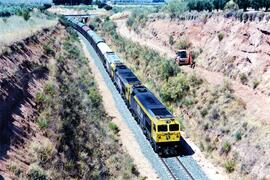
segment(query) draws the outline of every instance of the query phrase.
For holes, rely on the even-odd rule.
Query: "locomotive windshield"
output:
[[[167,130],[167,125],[158,125],[158,131],[161,132],[166,132]]]
[[[179,125],[177,124],[171,124],[169,127],[170,131],[178,131],[179,129]]]

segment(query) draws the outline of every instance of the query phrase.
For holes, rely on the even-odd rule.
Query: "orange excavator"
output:
[[[180,51],[179,49],[176,53],[176,57],[175,60],[176,64],[178,64],[180,66],[186,65],[190,65],[190,67],[194,69],[195,67],[195,63],[192,58],[192,54],[190,51],[189,54],[186,50],[182,49]]]

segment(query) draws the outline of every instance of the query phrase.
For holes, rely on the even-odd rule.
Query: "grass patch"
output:
[[[230,152],[231,148],[231,145],[227,140],[223,145],[221,149],[221,153],[225,153],[226,155]]]
[[[31,164],[29,170],[29,172],[27,174],[27,178],[30,180],[46,180],[50,178],[48,176],[42,168],[35,164]]]
[[[48,15],[38,12],[24,12],[22,16],[18,15],[13,15],[9,17],[6,17],[0,18],[0,27],[1,25],[0,32],[1,36],[0,37],[0,42],[6,45],[8,45],[17,41],[23,40],[25,38],[29,37],[35,33],[35,32],[40,31],[45,28],[54,27],[57,23],[57,19],[54,17],[49,17]],[[31,19],[30,17],[31,14]],[[17,32],[19,31],[20,33]]]
[[[37,121],[36,122],[38,126],[41,130],[48,128],[49,123],[47,119],[43,117],[38,117]]]
[[[119,130],[120,131],[118,127],[115,123],[111,122],[109,124],[109,129],[113,131],[115,133],[113,134],[118,134]]]
[[[34,161],[36,161],[40,164],[44,164],[51,160],[55,152],[55,149],[51,141],[46,139],[41,142],[32,142],[30,146],[31,152],[32,157]]]
[[[45,103],[47,99],[46,95],[42,92],[38,92],[36,95],[35,100],[36,103]]]
[[[255,80],[253,82],[253,89],[255,89],[259,86],[260,82],[261,81]]]
[[[34,170],[29,177],[43,178],[44,172],[49,179],[79,179],[86,176],[90,179],[97,179],[101,178],[108,179],[133,179],[139,176],[136,172],[136,168],[128,155],[124,153],[117,139],[111,132],[111,129],[116,135],[119,131],[118,128],[105,113],[102,104],[102,100],[93,77],[89,68],[88,61],[83,55],[82,50],[77,36],[70,28],[68,33],[65,34],[65,39],[59,42],[59,49],[55,51],[55,63],[51,63],[50,81],[46,83],[42,92],[37,93],[36,98],[40,115],[36,121],[39,127],[46,130],[44,133],[50,138],[49,142],[36,142],[31,145],[32,162],[38,165],[40,169]],[[115,157],[116,161],[111,165],[111,157]],[[48,47],[53,47],[51,43]]]
[[[16,162],[11,162],[7,165],[7,169],[12,172],[15,176],[19,177],[23,172],[21,168],[20,168]]]
[[[235,161],[231,160],[227,160],[224,164],[224,167],[227,173],[232,173],[235,169],[235,165],[236,165]]]
[[[243,85],[246,85],[248,81],[248,78],[246,74],[242,73],[241,75],[240,73],[240,80]]]

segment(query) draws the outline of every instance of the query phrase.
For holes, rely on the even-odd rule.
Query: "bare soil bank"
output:
[[[49,69],[45,66],[53,55],[54,54],[47,54],[44,50],[44,44],[48,43],[53,39],[60,39],[64,37],[60,35],[63,28],[59,25],[48,29],[48,28],[42,30],[34,35],[12,45],[6,48],[4,53],[0,57],[0,85],[0,147],[0,171],[3,172],[5,177],[14,178],[13,174],[7,166],[7,162],[20,162],[21,168],[25,170],[29,164],[29,158],[27,154],[27,149],[24,149],[28,143],[34,139],[41,139],[42,135],[37,126],[33,121],[37,117],[35,100],[36,93],[41,91],[46,80],[47,81]],[[52,46],[56,49],[58,48],[57,43]]]

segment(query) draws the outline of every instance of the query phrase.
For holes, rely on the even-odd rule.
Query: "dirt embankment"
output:
[[[173,49],[169,44],[169,37],[171,36],[175,42],[174,48],[177,48],[177,43],[183,41],[183,39],[191,43],[191,49],[200,50],[199,55],[197,59],[197,63],[206,69],[215,72],[221,72],[227,77],[231,78],[260,91],[266,95],[270,95],[270,63],[269,59],[270,55],[270,38],[269,23],[263,21],[259,22],[254,21],[245,23],[239,21],[218,16],[219,17],[213,17],[204,21],[195,20],[193,21],[182,21],[158,20],[154,19],[149,21],[140,33],[150,39],[157,40],[163,43],[163,46]]]
[[[36,112],[36,106],[34,101],[36,93],[41,90],[46,80],[49,71],[46,65],[54,55],[49,53],[45,48],[48,43],[55,39],[53,46],[54,49],[58,50],[57,39],[62,39],[61,32],[63,28],[58,24],[56,27],[46,28],[30,37],[29,37],[6,48],[5,52],[0,55],[0,105],[0,169],[1,175],[11,178],[13,173],[10,173],[10,162],[14,163],[18,162],[22,165],[21,169],[25,169],[29,164],[29,159],[27,151],[26,146],[32,139],[42,139],[42,136],[36,125],[33,121],[37,115]]]
[[[230,110],[235,107],[226,107],[226,102],[223,100],[224,94],[217,95],[222,99],[218,107],[227,113],[228,120],[222,124],[219,120],[217,123],[209,122],[207,116],[203,116],[203,110],[199,114],[194,110],[200,106],[207,108],[207,104],[195,104],[190,111],[192,118],[188,121],[196,123],[189,127],[187,133],[191,135],[195,143],[199,146],[201,150],[205,151],[205,155],[210,156],[209,159],[214,159],[215,164],[222,167],[227,166],[232,164],[224,164],[224,159],[222,159],[222,151],[227,148],[230,155],[225,157],[234,159],[235,165],[234,170],[238,171],[232,179],[240,178],[239,174],[246,175],[251,178],[268,178],[269,172],[269,162],[266,157],[270,157],[268,150],[267,152],[269,141],[269,112],[270,102],[266,92],[261,92],[267,83],[260,83],[255,90],[250,86],[241,83],[239,77],[234,80],[232,76],[229,80],[221,70],[215,70],[208,67],[206,69],[200,61],[210,62],[211,58],[207,58],[208,46],[211,41],[206,38],[211,38],[216,43],[212,43],[213,48],[216,48],[215,54],[219,54],[224,49],[223,46],[230,46],[230,41],[226,34],[219,43],[218,37],[219,31],[214,32],[207,34],[204,26],[208,25],[208,31],[211,31],[217,27],[222,28],[212,23],[212,30],[209,23],[215,20],[216,24],[220,23],[224,23],[224,27],[235,25],[242,26],[243,29],[252,26],[252,23],[246,24],[222,19],[219,21],[216,19],[209,19],[206,23],[193,21],[180,22],[161,20],[156,20],[158,19],[147,22],[145,27],[139,30],[138,34],[127,28],[125,20],[117,21],[118,28],[117,29],[120,35],[133,41],[151,48],[172,58],[175,56],[173,48],[168,45],[169,37],[171,34],[175,40],[188,37],[193,47],[198,48],[200,41],[206,42],[202,46],[202,51],[197,60],[200,66],[192,70],[188,67],[180,67],[187,72],[194,73],[208,82],[210,89],[214,89],[218,86],[222,87],[226,78],[231,85],[233,95],[238,103],[244,107],[238,117]],[[258,68],[256,72],[258,77],[268,78],[266,74],[260,74]],[[234,71],[241,70],[241,64],[236,65]],[[200,99],[209,98],[202,92]],[[219,62],[227,64],[223,57]],[[238,34],[244,34],[239,28]],[[263,59],[265,63],[270,62],[266,59]],[[209,106],[215,102],[209,101]],[[210,48],[210,54],[214,51]],[[230,52],[235,53],[232,48]],[[238,42],[238,46],[243,44]],[[215,47],[220,45],[220,49]],[[236,57],[241,59],[241,55]],[[226,66],[222,66],[226,71]],[[261,43],[264,44],[264,38]],[[266,36],[264,32],[262,36]],[[218,61],[212,62],[217,63]]]
[[[166,54],[171,58],[175,58],[175,51],[173,47],[168,45],[169,37],[172,34],[176,42],[179,39],[188,38],[195,48],[202,48],[202,52],[197,59],[199,65],[203,67],[196,67],[194,71],[187,67],[183,67],[183,70],[196,73],[213,85],[222,85],[228,76],[224,75],[221,71],[226,71],[226,66],[222,65],[223,64],[230,65],[226,59],[230,54],[234,54],[235,58],[243,60],[243,56],[248,56],[250,53],[238,55],[234,47],[236,46],[236,42],[227,53],[228,55],[221,59],[222,53],[226,49],[221,46],[229,46],[232,42],[224,37],[223,42],[218,43],[218,33],[222,30],[214,31],[212,27],[216,27],[212,21],[220,22],[214,18],[214,20],[210,19],[205,25],[201,22],[191,21],[177,22],[165,20],[157,20],[149,21],[143,29],[137,34],[126,27],[125,19],[117,21],[119,33],[124,36],[134,41],[152,48],[158,51],[162,54]],[[270,99],[267,93],[270,80],[268,80],[270,76],[266,75],[270,72],[268,65],[270,62],[265,56],[261,56],[265,58],[253,60],[264,65],[256,66],[249,64],[249,68],[255,73],[256,73],[257,79],[265,79],[265,81],[259,81],[258,89],[254,89],[236,80],[230,79],[230,82],[235,93],[244,103],[248,111],[247,112],[251,119],[259,121],[263,124],[269,124],[270,110],[269,112],[270,103]],[[232,71],[237,71],[237,76],[243,76],[241,72],[244,70],[241,63],[230,64],[236,68]],[[205,68],[202,64],[211,61],[220,66],[219,70],[211,69],[210,66]],[[254,27],[249,24],[246,25],[242,23],[224,19],[223,23],[228,26],[229,22],[243,26]],[[211,59],[213,53],[220,56],[219,63],[215,60]],[[261,46],[265,46],[266,39],[261,39]],[[267,49],[263,51],[257,51],[262,54],[266,55]],[[238,34],[245,34],[245,30],[243,33],[240,28]],[[210,46],[210,40],[215,42],[212,43],[213,49]],[[247,27],[242,27],[242,29],[247,29]],[[205,33],[207,30],[212,32]],[[265,69],[261,72],[261,68]],[[238,42],[241,46],[243,44]],[[233,37],[229,38],[233,40]],[[219,46],[219,48],[215,47]]]

